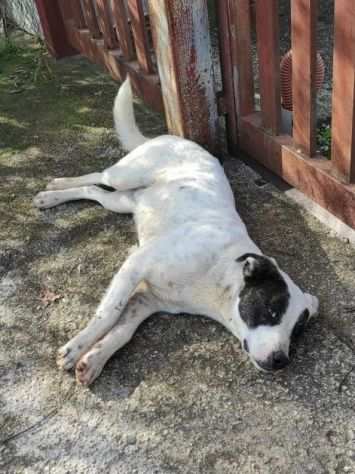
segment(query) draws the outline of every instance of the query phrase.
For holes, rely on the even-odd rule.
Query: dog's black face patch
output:
[[[240,316],[250,329],[262,325],[274,326],[280,323],[283,316],[286,312],[288,307],[290,297],[286,283],[276,266],[266,257],[255,254],[248,253],[243,255],[236,260],[239,262],[244,262],[243,272],[245,281],[245,286],[239,296],[240,300],[239,305]]]

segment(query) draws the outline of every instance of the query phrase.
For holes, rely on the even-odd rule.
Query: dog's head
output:
[[[302,291],[287,275],[280,271],[275,261],[265,256],[248,253],[237,259],[237,263],[242,265],[243,283],[242,288],[238,296],[233,317],[233,321],[236,326],[243,347],[256,367],[261,370],[272,371],[285,367],[289,361],[290,343],[302,333],[308,320],[318,312],[318,299]]]

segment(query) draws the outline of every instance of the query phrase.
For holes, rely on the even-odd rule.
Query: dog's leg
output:
[[[38,193],[33,202],[36,207],[43,209],[50,208],[69,201],[79,200],[83,199],[97,201],[105,208],[114,212],[127,213],[134,213],[135,203],[133,192],[128,191],[124,192],[115,191],[115,192],[106,191],[96,186],[85,186],[56,191],[47,191]]]
[[[102,182],[102,173],[96,172],[98,173],[93,173],[77,177],[69,177],[57,178],[51,181],[47,186],[47,190],[61,190],[83,186],[102,184],[106,184]]]
[[[47,191],[55,191],[100,184],[111,187],[119,191],[123,191],[145,187],[149,186],[152,183],[155,169],[154,162],[149,165],[149,159],[142,160],[138,159],[136,161],[132,159],[126,160],[124,158],[117,164],[105,170],[101,173],[94,173],[77,177],[71,177],[57,178],[51,181],[47,186]]]
[[[157,168],[161,166],[161,162],[153,157],[149,158],[145,155],[137,156],[132,152],[123,158],[117,163],[101,172],[93,173],[77,177],[69,177],[57,178],[51,181],[47,186],[47,191],[54,191],[100,184],[108,186],[120,191],[124,191],[137,188],[146,187],[152,183],[154,174]]]
[[[147,292],[141,292],[139,291],[131,298],[117,324],[107,333],[105,337],[95,344],[86,354],[82,356],[76,366],[76,378],[78,382],[84,385],[89,385],[98,377],[109,358],[118,350],[129,342],[139,325],[146,319],[153,314],[161,310],[161,304],[154,296]]]
[[[57,364],[61,368],[67,370],[71,369],[86,352],[116,324],[132,294],[140,283],[144,280],[146,273],[149,269],[149,265],[147,252],[140,247],[136,252],[130,255],[114,277],[105,296],[97,309],[95,317],[90,322],[87,327],[65,345],[58,352]]]
[[[154,152],[148,149],[144,151],[135,150],[127,155],[111,167],[107,168],[102,172],[92,173],[84,176],[65,178],[59,178],[55,179],[48,184],[47,190],[62,190],[70,188],[100,184],[111,187],[119,191],[123,191],[146,187],[150,185],[155,179],[157,172],[166,166],[168,162],[170,163],[174,158],[166,154]]]

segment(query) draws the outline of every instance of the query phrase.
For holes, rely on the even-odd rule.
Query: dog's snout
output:
[[[288,356],[282,351],[275,351],[264,361],[257,361],[258,365],[263,369],[267,371],[273,371],[282,369],[288,365],[290,361]]]
[[[281,369],[288,365],[289,361],[289,359],[287,355],[283,352],[281,351],[277,351],[272,354],[272,366],[273,370],[276,370]]]

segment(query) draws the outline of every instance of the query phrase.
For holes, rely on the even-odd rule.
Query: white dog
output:
[[[274,260],[262,255],[261,251],[250,238],[244,224],[236,211],[233,193],[219,161],[198,145],[188,140],[173,136],[162,136],[150,140],[142,136],[135,123],[130,82],[126,80],[120,89],[114,104],[114,116],[117,132],[122,144],[130,153],[113,166],[103,171],[75,178],[57,178],[48,185],[48,191],[39,193],[34,200],[35,207],[49,208],[68,201],[86,199],[97,201],[106,209],[121,213],[133,213],[140,246],[127,259],[113,279],[93,319],[86,328],[58,351],[58,366],[66,370],[76,367],[77,380],[84,385],[92,383],[101,372],[108,359],[131,339],[141,322],[156,312],[203,314],[221,323],[237,337],[257,369],[272,371],[282,368],[288,363],[290,342],[303,328],[308,319],[318,311],[318,299],[301,291],[286,273],[281,271]],[[115,189],[111,192],[96,185],[104,185]]]

